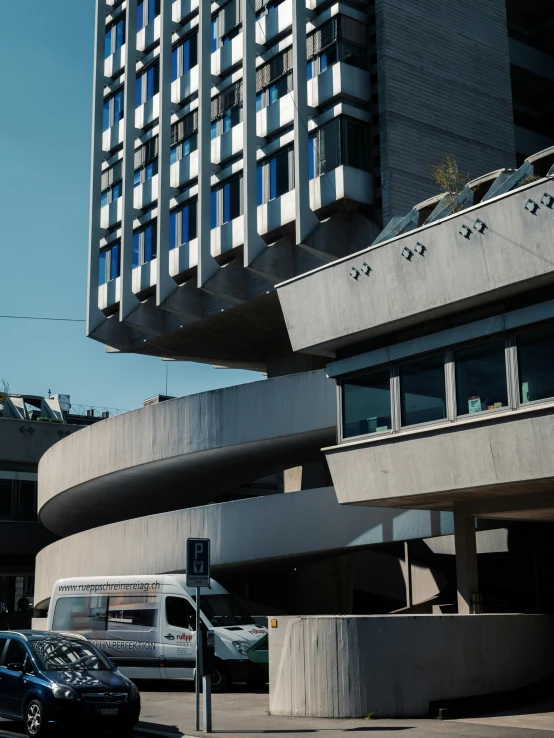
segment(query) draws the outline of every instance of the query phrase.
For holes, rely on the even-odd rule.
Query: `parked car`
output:
[[[134,683],[121,674],[110,660],[96,647],[85,638],[42,631],[0,631],[0,717],[24,722],[28,737],[37,738],[47,735],[55,726],[70,725],[75,735],[79,735],[86,729],[110,731],[113,735],[124,736],[132,730],[138,721],[140,713],[140,694]]]

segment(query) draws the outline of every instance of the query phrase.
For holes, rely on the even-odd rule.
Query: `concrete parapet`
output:
[[[553,618],[545,615],[502,614],[498,615],[433,615],[280,617],[275,628],[269,628],[270,678],[270,710],[272,714],[293,716],[359,718],[373,711],[379,717],[411,717],[426,715],[430,701],[488,694],[529,685],[550,675],[554,665]]]

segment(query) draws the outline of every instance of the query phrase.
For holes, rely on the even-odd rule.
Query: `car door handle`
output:
[[[169,640],[174,640],[175,638],[176,637],[171,634],[167,634],[166,636],[165,634],[165,638]]]

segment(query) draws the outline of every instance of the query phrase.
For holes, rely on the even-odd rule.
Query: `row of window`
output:
[[[105,34],[104,55],[106,59],[122,47],[125,42],[126,30],[126,23],[124,17],[107,27]],[[140,32],[143,28],[154,20],[156,16],[160,14],[160,0],[143,0],[137,4],[137,32]]]
[[[493,412],[503,408],[516,409],[531,402],[554,398],[554,375],[551,368],[554,361],[554,326],[550,326],[494,338],[420,357],[389,366],[381,367],[341,381],[342,413],[342,439],[371,434],[397,432],[407,427]]]

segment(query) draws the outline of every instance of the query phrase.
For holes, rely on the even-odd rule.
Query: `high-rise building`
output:
[[[429,167],[447,154],[453,156],[468,179],[501,166],[513,167],[533,152],[554,143],[546,92],[552,85],[552,44],[544,23],[552,15],[549,6],[539,2],[528,12],[515,0],[470,1],[452,7],[438,0],[415,4],[396,0],[332,2],[325,0],[230,0],[209,5],[198,0],[97,0],[88,321],[88,335],[117,350],[249,368],[264,368],[273,376],[301,367],[298,357],[291,363],[289,342],[273,285],[368,246],[392,217],[403,215],[415,203],[436,194]]]

